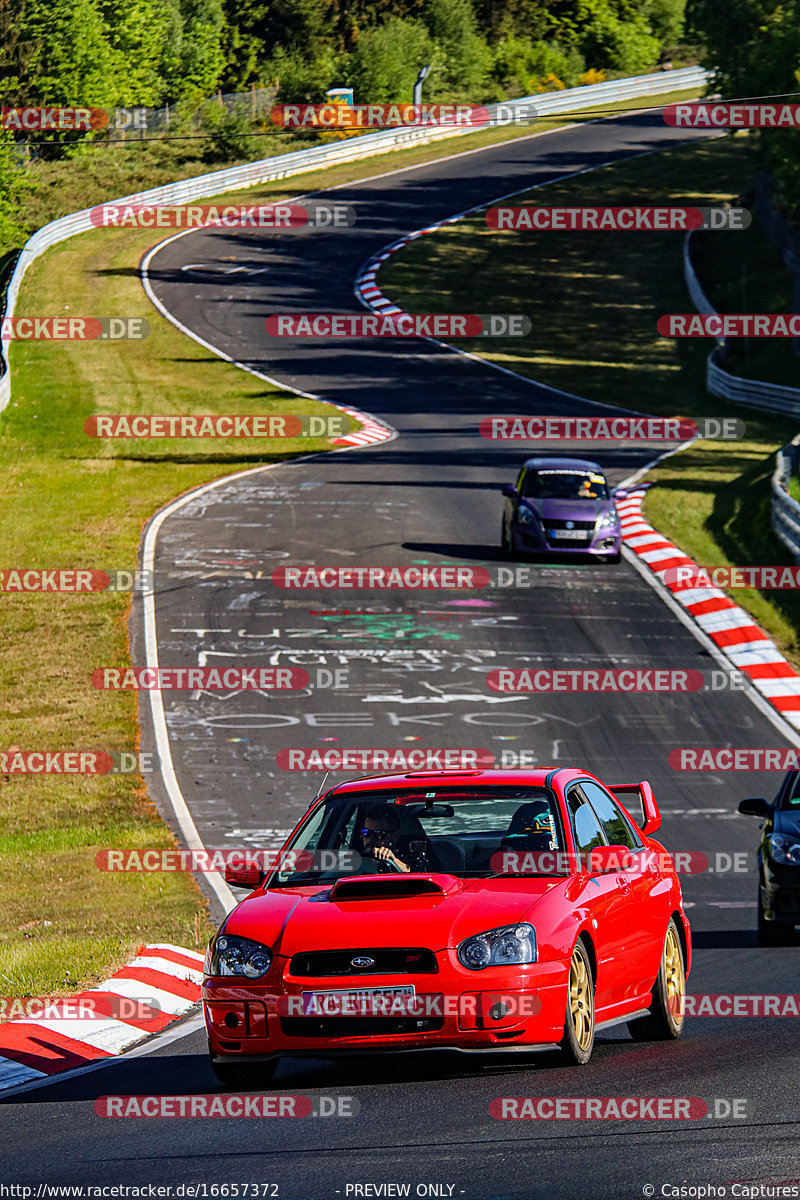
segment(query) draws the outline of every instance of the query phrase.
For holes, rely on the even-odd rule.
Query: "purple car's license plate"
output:
[[[551,537],[556,538],[570,540],[586,540],[591,536],[590,533],[579,530],[573,530],[559,529],[551,531]]]

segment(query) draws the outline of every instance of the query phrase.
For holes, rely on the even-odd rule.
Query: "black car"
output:
[[[762,839],[759,849],[758,935],[760,944],[772,946],[788,944],[794,940],[794,927],[800,923],[800,770],[787,773],[772,804],[760,797],[742,800],[738,807],[739,813],[763,818]]]

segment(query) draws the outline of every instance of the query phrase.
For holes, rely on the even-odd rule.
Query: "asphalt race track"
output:
[[[284,665],[346,672],[346,686],[295,693],[163,693],[171,754],[182,794],[205,846],[278,846],[312,799],[323,776],[277,768],[280,748],[477,747],[501,756],[526,752],[538,763],[584,766],[611,782],[650,779],[664,815],[661,837],[670,849],[746,855],[747,870],[683,876],[696,950],[690,994],[795,992],[798,948],[759,949],[755,935],[757,822],[734,813],[744,795],[773,795],[779,776],[674,772],[666,762],[671,748],[686,746],[785,746],[781,732],[745,695],[727,690],[683,695],[502,697],[488,691],[485,673],[498,666],[696,668],[710,674],[720,666],[632,565],[532,566],[530,587],[446,592],[290,592],[274,587],[270,574],[281,565],[462,564],[499,568],[500,485],[512,480],[526,449],[480,439],[477,421],[493,413],[597,415],[602,411],[426,341],[276,342],[263,331],[268,313],[354,311],[353,280],[365,259],[407,231],[531,185],[685,139],[652,117],[630,116],[512,142],[336,189],[331,198],[357,207],[358,224],[336,233],[195,232],[169,240],[149,263],[149,282],[160,305],[208,345],[285,385],[372,413],[399,431],[391,442],[251,472],[198,492],[162,522],[156,544],[158,657],[161,666]],[[0,1128],[18,1180],[108,1184],[276,1182],[281,1200],[345,1200],[357,1184],[440,1185],[428,1194],[486,1200],[495,1197],[626,1197],[677,1195],[679,1185],[753,1186],[797,1182],[799,1038],[792,1019],[694,1018],[676,1044],[634,1044],[623,1026],[600,1034],[589,1067],[565,1070],[544,1058],[426,1056],[283,1063],[267,1092],[354,1098],[357,1115],[298,1120],[101,1120],[93,1100],[108,1095],[214,1093],[202,1027],[90,1072],[8,1096],[0,1106]],[[498,1121],[488,1111],[496,1096],[627,1096],[701,1097],[723,1116],[678,1122]],[[616,485],[650,461],[660,448],[642,445],[594,451]],[[140,625],[133,629],[135,663],[144,665],[144,637]],[[253,274],[219,274],[230,263],[251,267]],[[153,745],[144,705],[143,747]],[[739,1119],[730,1116],[733,1099],[745,1100]]]

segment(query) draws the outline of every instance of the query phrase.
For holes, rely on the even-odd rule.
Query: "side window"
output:
[[[581,783],[581,790],[591,805],[601,825],[609,843],[613,845],[621,845],[633,850],[639,850],[642,845],[641,840],[635,834],[614,800],[598,785],[590,781],[585,781]]]
[[[579,852],[587,852],[607,843],[600,825],[591,806],[586,799],[579,787],[575,786],[568,791],[568,804],[577,848]]]

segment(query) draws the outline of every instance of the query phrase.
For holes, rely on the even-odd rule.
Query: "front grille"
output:
[[[355,949],[306,952],[294,955],[290,964],[290,973],[295,976],[348,976],[386,974],[415,975],[436,973],[438,969],[435,955],[428,949],[381,948],[377,949]],[[373,966],[359,967],[352,965],[352,959],[366,956],[375,960]]]
[[[419,1018],[353,1017],[283,1017],[281,1021],[282,1032],[289,1037],[336,1037],[381,1036],[435,1032],[442,1029],[444,1022],[442,1017]]]
[[[545,530],[549,531],[554,530],[561,530],[567,528],[567,519],[543,519],[542,524]],[[579,521],[577,520],[572,522],[572,528],[576,530],[590,531],[594,529],[595,525],[595,521]]]

